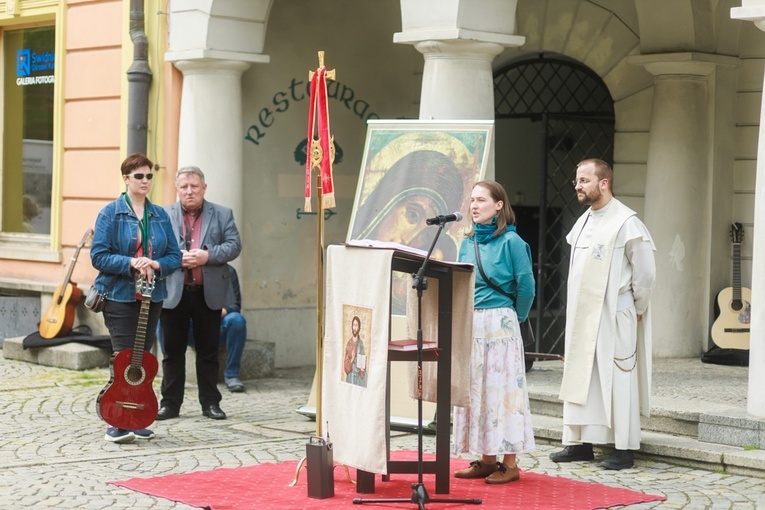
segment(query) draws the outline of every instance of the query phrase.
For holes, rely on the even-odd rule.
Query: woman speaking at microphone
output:
[[[530,247],[516,232],[514,215],[504,188],[497,182],[487,180],[476,183],[471,193],[470,212],[472,226],[460,246],[458,260],[475,265],[475,284],[469,396],[470,408],[454,407],[454,441],[456,453],[469,453],[482,456],[466,468],[454,473],[456,478],[484,478],[487,484],[502,484],[520,479],[515,454],[532,451],[535,446],[526,381],[523,343],[519,323],[526,320],[535,296],[535,281],[533,276]]]

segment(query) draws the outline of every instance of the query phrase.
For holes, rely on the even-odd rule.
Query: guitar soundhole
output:
[[[139,367],[127,366],[124,373],[124,378],[127,383],[133,385],[139,385],[145,380],[146,374],[143,367]]]
[[[731,303],[731,308],[735,311],[740,311],[743,307],[743,302],[740,300],[733,300]]]

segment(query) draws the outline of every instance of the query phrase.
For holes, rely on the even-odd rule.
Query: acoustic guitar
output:
[[[136,281],[136,289],[142,297],[135,340],[133,349],[126,349],[112,355],[110,366],[110,380],[97,397],[97,412],[100,418],[108,424],[122,429],[133,430],[145,428],[155,421],[158,410],[158,403],[152,384],[158,370],[158,361],[154,355],[144,350],[151,298],[155,282],[154,278],[149,282],[139,277]]]
[[[60,336],[65,336],[71,332],[74,320],[76,307],[82,296],[82,291],[70,280],[81,249],[93,233],[93,229],[87,229],[82,239],[77,246],[65,279],[62,284],[56,287],[51,304],[42,317],[39,326],[40,336],[45,339],[50,339]]]
[[[751,301],[751,290],[741,286],[740,248],[744,233],[741,223],[732,223],[730,234],[733,248],[732,286],[724,289],[717,295],[716,310],[718,315],[711,329],[712,340],[719,348],[749,349],[750,341]]]

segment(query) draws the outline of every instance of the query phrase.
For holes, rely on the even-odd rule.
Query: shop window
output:
[[[0,211],[2,222],[2,233],[20,233],[49,235],[51,228],[51,212],[53,157],[53,126],[55,50],[55,30],[53,26],[3,30],[3,95],[2,184],[2,207]]]

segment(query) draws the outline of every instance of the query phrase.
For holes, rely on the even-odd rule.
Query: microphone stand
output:
[[[353,498],[353,504],[374,503],[416,503],[420,510],[425,510],[425,503],[450,503],[481,504],[482,500],[478,498],[456,499],[430,498],[423,482],[423,454],[422,395],[423,343],[422,320],[422,299],[423,291],[428,289],[428,282],[424,275],[433,250],[446,222],[439,220],[439,227],[437,232],[418,272],[412,275],[414,280],[412,288],[417,290],[417,354],[418,422],[417,426],[418,432],[418,482],[411,484],[413,492],[410,498]]]

